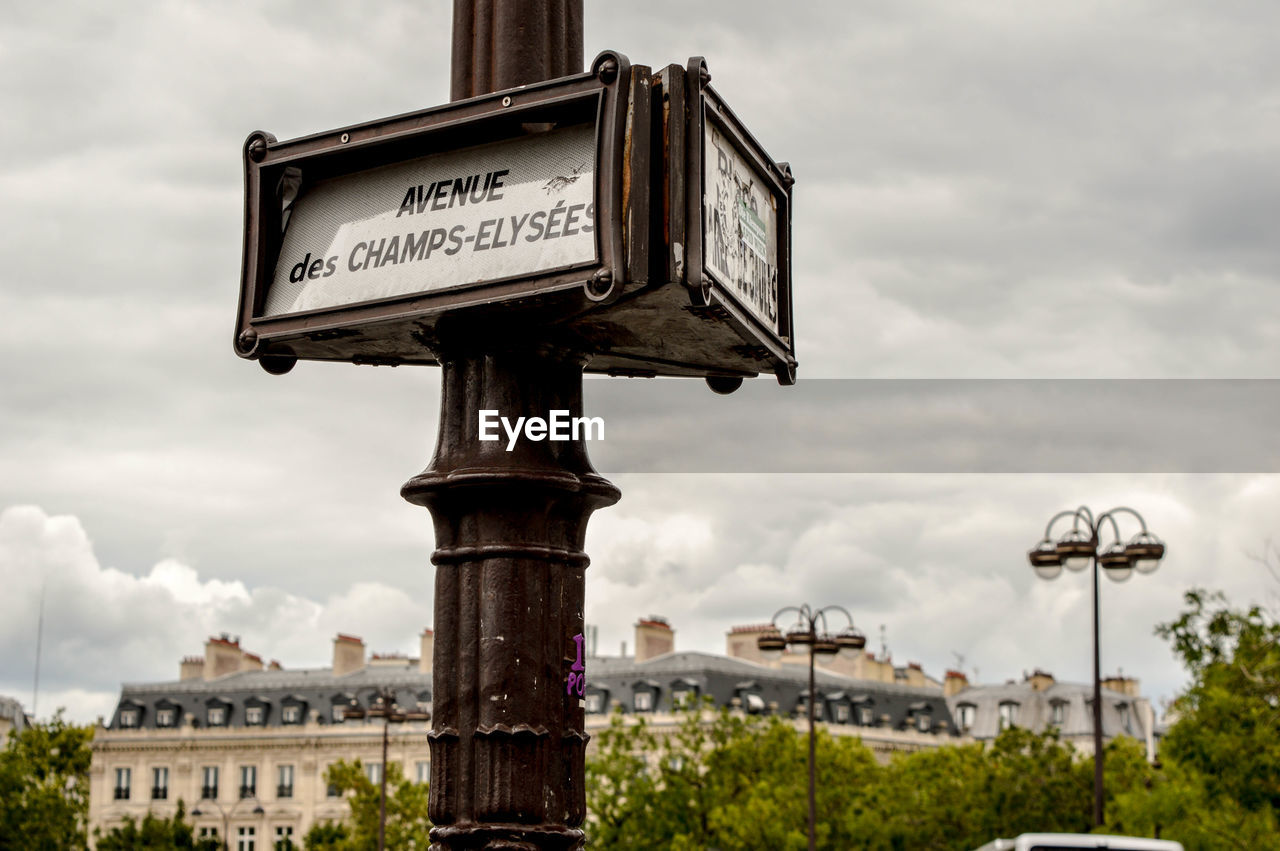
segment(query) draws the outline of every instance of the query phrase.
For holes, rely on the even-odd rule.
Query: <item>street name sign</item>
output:
[[[243,268],[235,350],[273,372],[287,372],[300,358],[380,365],[439,363],[439,323],[456,316],[481,334],[526,333],[584,353],[588,371],[637,376],[698,375],[730,386],[765,371],[790,384],[794,379],[790,267],[790,173],[769,158],[708,85],[702,60],[656,74],[607,51],[585,73],[283,142],[262,131],[250,135],[244,147],[246,196]]]

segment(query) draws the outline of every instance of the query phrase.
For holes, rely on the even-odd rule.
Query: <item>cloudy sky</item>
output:
[[[1001,682],[1037,666],[1078,682],[1090,677],[1088,581],[1078,574],[1037,582],[1023,556],[1053,512],[1076,505],[1137,507],[1171,550],[1158,574],[1103,588],[1103,668],[1138,676],[1153,699],[1176,694],[1184,676],[1152,627],[1177,615],[1182,591],[1197,584],[1227,590],[1236,601],[1276,602],[1280,584],[1257,559],[1280,537],[1280,453],[1267,427],[1276,421],[1280,354],[1280,58],[1272,44],[1280,9],[1252,2],[840,2],[587,0],[587,56],[612,48],[654,68],[705,55],[716,87],[772,154],[795,170],[795,315],[801,386],[782,389],[765,378],[730,398],[713,397],[697,383],[591,379],[586,405],[607,419],[606,441],[591,448],[597,467],[623,489],[623,500],[591,521],[587,615],[612,653],[642,615],[667,615],[681,647],[719,651],[730,625],[765,620],[784,601],[844,604],[879,649],[881,626],[895,662],[918,661],[935,674],[959,664],[983,682]],[[109,712],[122,681],[170,679],[210,633],[226,631],[287,666],[326,664],[335,631],[360,633],[374,650],[416,652],[416,633],[432,622],[429,515],[399,499],[398,487],[429,461],[438,410],[437,372],[304,363],[284,378],[270,376],[231,353],[242,227],[241,142],[256,128],[285,139],[446,101],[450,4],[440,0],[383,3],[370,11],[345,2],[140,2],[110,7],[65,0],[8,9],[0,34],[0,592],[0,691],[31,706],[37,614],[46,595],[39,715],[63,705],[78,720]]]

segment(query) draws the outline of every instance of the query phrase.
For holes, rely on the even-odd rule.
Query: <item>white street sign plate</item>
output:
[[[755,318],[776,335],[783,336],[788,332],[781,328],[779,314],[777,200],[769,190],[769,184],[741,155],[730,141],[712,121],[706,121],[705,126],[703,178],[703,242],[707,269]]]
[[[598,262],[595,214],[596,129],[591,123],[535,135],[439,154],[325,180],[304,188],[289,210],[279,258],[265,300],[263,316],[275,316],[521,277]]]

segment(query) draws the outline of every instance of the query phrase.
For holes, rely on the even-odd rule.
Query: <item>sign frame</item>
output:
[[[703,57],[692,57],[686,67],[670,66],[662,73],[665,136],[663,143],[668,164],[663,190],[667,215],[667,279],[686,286],[694,308],[729,320],[759,361],[768,361],[781,384],[794,384],[796,368],[792,286],[792,188],[795,182],[788,163],[774,161],[710,84],[711,76]],[[715,126],[752,169],[765,180],[767,191],[776,199],[778,322],[776,330],[763,323],[745,303],[708,268],[703,191],[706,162],[705,135],[708,124]],[[674,163],[683,155],[683,169]]]
[[[429,344],[434,321],[448,311],[513,305],[560,316],[616,299],[629,281],[647,281],[647,267],[631,275],[624,223],[648,217],[644,191],[634,191],[627,158],[631,132],[649,133],[647,128],[632,128],[628,112],[631,65],[623,55],[605,51],[594,60],[588,72],[280,142],[263,130],[250,134],[243,147],[245,170],[245,220],[241,283],[234,346],[240,357],[259,360],[267,372],[287,372],[299,358],[376,364],[437,363]],[[595,188],[596,261],[493,280],[277,315],[264,316],[264,306],[283,240],[284,201],[280,192],[287,169],[298,169],[305,184],[496,141],[519,139],[537,127],[594,122],[596,137]],[[391,329],[420,343],[413,350],[385,356],[369,351],[380,330]]]

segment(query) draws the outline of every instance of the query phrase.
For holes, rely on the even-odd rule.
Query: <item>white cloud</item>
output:
[[[28,702],[34,673],[35,642],[42,589],[45,594],[40,713],[65,704],[73,716],[85,721],[113,704],[121,682],[175,679],[179,657],[201,653],[205,637],[225,632],[241,636],[242,645],[265,658],[278,658],[288,666],[327,665],[330,639],[339,631],[363,635],[372,650],[417,653],[416,635],[428,621],[424,606],[411,600],[403,590],[372,582],[359,582],[320,601],[267,586],[249,587],[243,582],[201,578],[195,569],[172,559],[161,560],[142,576],[100,564],[87,533],[75,516],[51,516],[35,506],[13,506],[0,511],[0,583],[7,591],[0,599],[0,644],[11,649],[0,666],[0,689]]]

